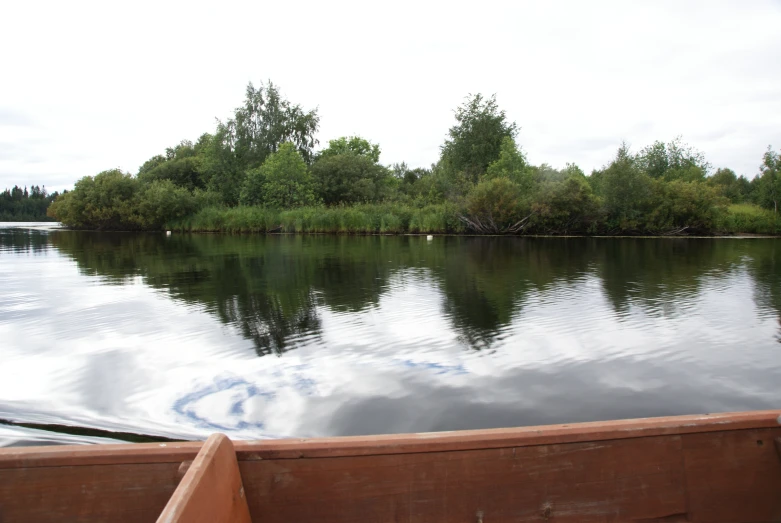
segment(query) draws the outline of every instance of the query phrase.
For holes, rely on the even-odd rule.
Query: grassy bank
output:
[[[327,207],[305,207],[281,211],[259,207],[243,206],[230,208],[207,207],[192,215],[168,224],[169,229],[177,231],[202,232],[259,233],[277,232],[294,233],[390,234],[415,233],[463,233],[467,231],[458,217],[459,210],[456,206],[447,204],[430,205],[420,208],[395,204],[368,204],[366,205]]]
[[[459,206],[451,204],[441,204],[418,207],[400,204],[366,204],[364,205],[328,207],[319,206],[280,211],[257,206],[221,207],[206,207],[193,214],[167,224],[165,228],[180,232],[274,233],[386,234],[428,233],[435,234],[473,234],[458,217],[465,212]],[[781,234],[781,223],[772,212],[749,204],[730,205],[719,217],[711,234],[759,234],[770,235]],[[547,232],[533,225],[527,229],[527,234],[543,234]],[[591,228],[595,234],[608,234],[606,230],[596,220],[596,227]],[[645,234],[663,234],[667,231],[649,231]]]

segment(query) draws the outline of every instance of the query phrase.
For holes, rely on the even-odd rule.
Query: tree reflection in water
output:
[[[441,289],[444,312],[465,345],[477,350],[488,350],[529,304],[529,295],[540,296],[554,289],[563,296],[589,277],[598,279],[619,320],[634,306],[648,315],[685,316],[688,303],[701,292],[704,281],[724,281],[741,271],[747,271],[753,282],[756,305],[764,310],[781,311],[781,253],[778,240],[670,239],[520,238],[450,237],[427,243],[418,237],[248,236],[216,235],[173,235],[55,231],[45,235],[29,233],[2,234],[4,247],[44,249],[48,242],[77,262],[81,271],[117,285],[140,276],[146,285],[165,290],[177,299],[205,308],[252,340],[258,355],[283,354],[301,342],[317,338],[321,331],[320,306],[335,312],[357,312],[374,308],[390,290],[392,276],[424,272]]]

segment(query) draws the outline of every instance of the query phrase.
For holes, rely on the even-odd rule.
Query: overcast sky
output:
[[[607,163],[623,138],[637,150],[657,139],[669,141],[677,135],[704,152],[713,165],[731,167],[739,174],[754,176],[767,146],[781,147],[781,1],[677,1],[401,2],[263,2],[50,2],[29,0],[4,3],[0,31],[0,188],[20,184],[44,184],[50,189],[68,188],[80,177],[116,167],[135,173],[144,160],[183,140],[214,130],[215,118],[226,119],[242,101],[246,83],[272,79],[292,102],[320,110],[320,145],[337,136],[358,134],[382,145],[382,163],[406,161],[410,166],[427,166],[436,160],[456,108],[468,93],[496,94],[500,106],[522,127],[518,139],[531,161],[561,167],[573,161],[588,172]]]

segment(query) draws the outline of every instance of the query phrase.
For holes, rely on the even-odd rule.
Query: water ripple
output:
[[[451,238],[431,243],[419,238],[266,237],[215,235],[172,236],[0,228],[0,418],[18,422],[74,426],[168,437],[196,438],[217,430],[242,438],[444,430],[777,407],[781,402],[781,266],[781,249],[777,240],[744,241]],[[51,441],[28,428],[0,428],[0,443]]]

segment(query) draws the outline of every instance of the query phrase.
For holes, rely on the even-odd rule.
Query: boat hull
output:
[[[195,521],[186,506],[198,502],[237,514],[245,503],[250,519],[267,523],[315,522],[514,522],[550,520],[579,522],[648,521],[758,522],[781,521],[781,411],[753,412],[425,434],[230,442],[224,436],[202,443],[182,443],[18,448],[0,450],[0,521],[154,521],[166,514],[180,515],[165,521]],[[232,482],[235,488],[220,489],[219,482]]]

